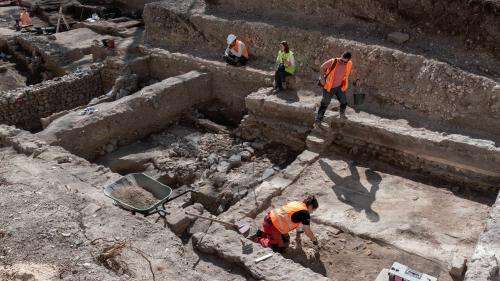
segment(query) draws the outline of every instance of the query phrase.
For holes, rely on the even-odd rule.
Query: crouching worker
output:
[[[249,56],[248,48],[242,41],[238,40],[236,36],[230,33],[227,38],[227,47],[225,51],[224,58],[227,63],[231,65],[238,66],[244,65],[248,62]]]
[[[301,202],[297,201],[290,202],[283,206],[270,211],[265,217],[262,226],[262,228],[255,241],[266,247],[271,247],[274,251],[281,252],[288,247],[290,238],[289,233],[302,225],[304,229],[304,233],[311,239],[315,245],[319,244],[315,236],[310,227],[310,214],[318,208],[318,200],[313,196],[309,196]]]
[[[291,76],[295,74],[296,70],[296,64],[293,52],[289,48],[288,44],[285,40],[280,43],[280,50],[277,57],[276,61],[278,66],[275,75],[275,91],[283,91],[283,84],[287,76]]]

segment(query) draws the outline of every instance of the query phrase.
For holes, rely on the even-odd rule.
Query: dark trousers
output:
[[[229,56],[224,56],[225,62],[231,65],[238,66],[247,65],[245,64],[249,61],[248,60],[245,56],[237,57],[231,54],[227,55]]]
[[[285,71],[285,66],[282,64],[281,63],[275,73],[275,85],[277,89],[283,89],[283,84],[281,83],[285,82],[286,76],[290,76],[293,75]]]
[[[316,120],[320,122],[323,118],[327,108],[330,103],[333,96],[334,95],[335,95],[340,103],[340,113],[344,115],[347,105],[347,99],[346,94],[342,91],[341,86],[333,88],[332,88],[330,92],[327,92],[324,88],[323,91],[323,95],[320,106],[318,110]]]

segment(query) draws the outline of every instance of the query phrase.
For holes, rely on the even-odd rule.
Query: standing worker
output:
[[[231,65],[237,66],[244,65],[248,62],[249,56],[248,48],[242,41],[238,40],[234,34],[229,34],[227,38],[227,47],[225,51],[224,58],[227,63]]]
[[[310,238],[314,245],[318,245],[318,241],[310,227],[310,214],[318,208],[318,200],[313,196],[308,196],[304,201],[296,201],[290,202],[283,206],[270,211],[265,217],[262,225],[262,229],[258,234],[256,241],[265,247],[271,247],[274,251],[281,252],[288,247],[289,241],[290,240],[289,233],[290,232],[296,229],[301,225],[303,226],[305,234]]]
[[[278,67],[275,74],[275,91],[283,91],[283,83],[285,82],[286,76],[291,76],[295,74],[296,70],[296,64],[293,52],[290,51],[288,43],[285,41],[280,42],[280,49],[276,60]]]
[[[320,70],[321,77],[320,78],[320,83],[323,89],[323,95],[320,106],[318,110],[315,122],[317,124],[321,123],[327,108],[331,101],[333,95],[336,96],[340,103],[340,117],[345,119],[345,112],[347,105],[347,101],[346,92],[348,88],[348,80],[352,70],[352,63],[351,58],[352,56],[350,52],[343,53],[341,58],[333,58],[323,63]]]

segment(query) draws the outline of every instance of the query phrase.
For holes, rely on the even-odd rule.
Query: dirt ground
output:
[[[294,158],[295,154],[282,145],[244,142],[233,137],[229,132],[209,132],[202,128],[197,128],[187,124],[173,126],[162,133],[152,135],[148,138],[130,145],[119,148],[115,151],[98,159],[97,162],[108,167],[113,171],[122,174],[137,172],[144,172],[174,189],[181,188],[191,188],[198,190],[196,198],[211,212],[220,212],[227,209],[247,194],[249,190],[265,178],[272,175],[291,162]]]
[[[230,266],[223,261],[214,259],[210,256],[194,253],[193,248],[159,223],[154,223],[155,218],[135,216],[113,205],[110,199],[103,194],[102,187],[119,176],[100,167],[83,162],[72,163],[70,159],[60,163],[27,157],[8,148],[1,148],[0,153],[0,189],[2,193],[0,200],[0,280],[179,280],[180,275],[185,280],[250,280],[240,268]],[[121,243],[125,243],[125,247],[112,254],[102,262],[99,258]],[[38,157],[48,159],[54,157],[53,152],[47,152]],[[156,277],[152,279],[152,271]]]

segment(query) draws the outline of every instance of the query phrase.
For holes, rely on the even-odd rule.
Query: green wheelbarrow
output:
[[[166,215],[168,215],[165,206],[167,203],[193,190],[187,190],[171,198],[172,193],[172,189],[168,186],[161,183],[142,173],[132,173],[121,178],[109,185],[104,190],[104,194],[113,200],[114,204],[125,210],[132,212],[132,214],[139,213],[146,217],[157,213],[160,216],[156,219],[155,224],[161,217],[164,221],[164,226],[166,226]],[[145,202],[135,201],[145,191],[149,197]],[[121,194],[128,194],[128,198],[119,195]],[[130,191],[134,191],[136,193],[131,193]]]

